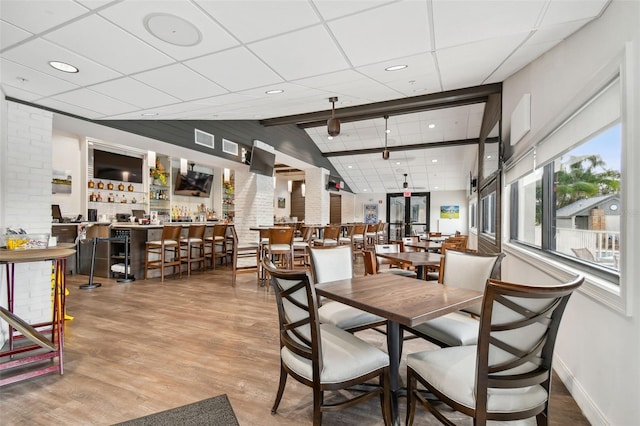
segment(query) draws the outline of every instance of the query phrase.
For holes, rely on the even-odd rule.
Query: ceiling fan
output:
[[[340,123],[339,119],[335,117],[335,104],[338,100],[338,97],[332,97],[328,99],[332,104],[332,113],[331,117],[327,121],[327,128],[328,134],[332,137],[339,135],[340,131]]]

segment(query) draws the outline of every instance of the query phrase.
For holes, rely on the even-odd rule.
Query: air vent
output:
[[[237,156],[238,154],[238,144],[234,142],[230,141],[226,139],[223,139],[223,144],[222,146],[223,152]]]
[[[209,148],[214,149],[214,135],[204,132],[198,129],[195,129],[195,143],[199,145],[205,146]]]

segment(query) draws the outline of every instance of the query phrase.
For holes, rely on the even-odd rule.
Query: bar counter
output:
[[[213,226],[221,222],[172,222],[155,225],[144,225],[133,223],[117,222],[113,223],[105,222],[98,222],[92,223],[84,222],[79,225],[89,226],[94,225],[110,226],[109,237],[119,237],[129,235],[129,259],[130,265],[129,274],[138,279],[144,279],[145,253],[146,241],[161,240],[163,225],[183,226],[182,236],[187,237],[189,225],[206,224],[207,228],[205,232],[205,237],[213,235]],[[112,265],[120,263],[124,264],[124,241],[102,241],[97,244],[94,268],[94,275],[98,277],[110,278],[115,276],[110,269]],[[80,244],[78,249],[79,265],[78,269],[80,274],[89,275],[91,259],[91,251],[88,239]],[[149,271],[150,277],[159,276],[159,271],[153,270]],[[227,226],[234,226],[230,222]]]

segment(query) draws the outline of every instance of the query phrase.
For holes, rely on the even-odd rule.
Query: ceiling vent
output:
[[[209,148],[214,149],[214,135],[204,132],[198,129],[195,129],[195,143]]]

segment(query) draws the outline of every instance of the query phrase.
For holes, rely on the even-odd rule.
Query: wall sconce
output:
[[[306,185],[304,180],[301,185],[301,196],[304,197],[305,197],[306,193]]]
[[[186,174],[188,169],[188,163],[187,159],[181,158],[180,161],[180,173],[182,174]]]
[[[148,151],[147,157],[148,159],[148,167],[151,168],[155,168],[156,162],[156,155],[155,151]]]
[[[229,183],[230,181],[230,169],[226,168],[224,168],[223,173],[223,183]]]
[[[292,193],[292,180],[288,180],[288,192],[291,193]]]

